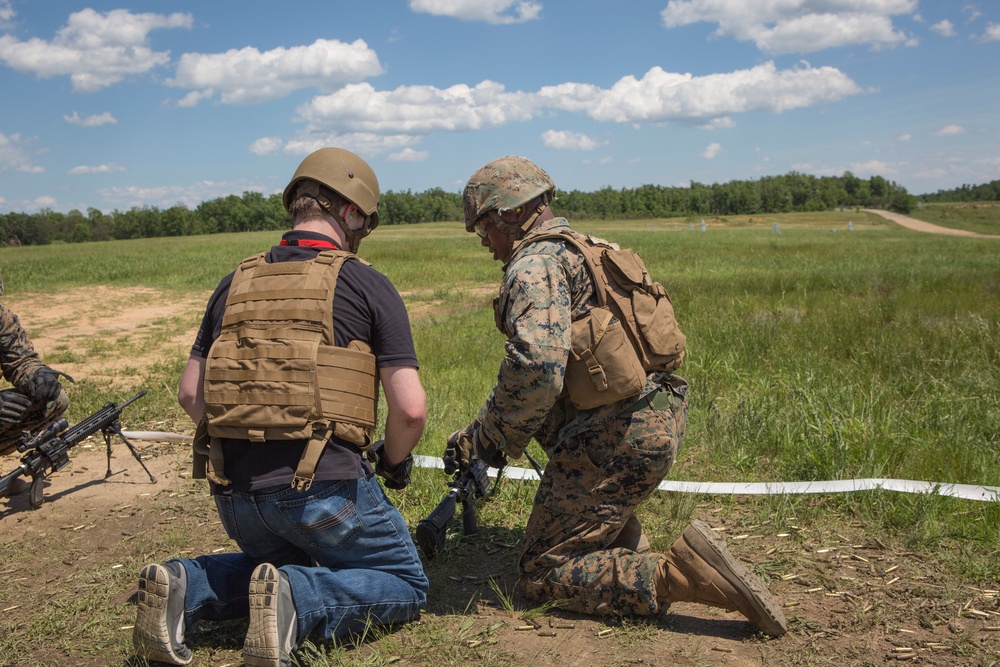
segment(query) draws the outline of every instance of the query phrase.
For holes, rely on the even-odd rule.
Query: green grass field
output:
[[[915,233],[861,212],[839,212],[710,221],[707,232],[698,232],[698,220],[588,222],[576,228],[635,248],[670,293],[689,348],[680,374],[690,382],[690,425],[670,479],[715,482],[832,480],[875,477],[1000,486],[1000,241]],[[501,276],[500,267],[458,223],[379,228],[362,246],[361,255],[394,281],[408,305],[430,409],[429,424],[416,453],[440,456],[447,435],[473,419],[494,381],[504,341],[493,325],[491,302]],[[0,267],[8,294],[34,293],[36,299],[64,288],[92,285],[147,286],[178,294],[210,291],[238,260],[277,241],[277,233],[0,249]],[[863,523],[872,534],[892,536],[974,582],[1000,581],[1000,504],[882,492],[865,492],[850,495],[756,497],[745,506],[765,523],[781,516],[836,531],[838,522]],[[515,540],[526,520],[534,488],[530,483],[509,483],[481,510],[480,523]],[[174,399],[183,357],[156,367],[142,384],[151,392],[135,415],[145,421],[183,420]],[[680,494],[660,494],[643,505],[640,515],[652,528],[653,549],[664,549],[700,499]],[[392,495],[413,527],[446,491],[441,471],[418,470],[411,488]],[[82,383],[72,408],[102,404],[101,387]],[[441,585],[430,592],[460,611],[467,601]],[[711,498],[715,505],[745,503],[741,498]],[[177,551],[191,546],[182,535],[173,535]],[[536,444],[529,452],[544,459]],[[146,550],[139,551],[133,573]]]
[[[712,221],[706,233],[699,232],[697,220],[590,222],[577,227],[635,248],[670,292],[689,347],[681,373],[691,384],[691,426],[673,478],[705,481],[804,480],[891,477],[969,484],[1000,485],[997,425],[1000,421],[1000,394],[997,390],[1000,257],[994,240],[960,239],[907,232],[876,217],[851,211]],[[490,304],[501,274],[499,265],[456,223],[381,228],[362,245],[362,255],[393,280],[407,301],[430,404],[430,422],[417,452],[437,455],[447,434],[471,420],[492,385],[502,350],[502,339],[493,326]],[[251,234],[20,248],[0,250],[0,266],[8,292],[50,293],[65,286],[108,285],[208,291],[242,257],[275,241],[275,233]],[[909,522],[909,498],[878,509],[883,519],[916,530],[915,539],[934,537],[939,529]],[[174,388],[182,359],[147,384]],[[166,389],[158,408],[177,411]],[[960,529],[942,516],[946,531]],[[780,221],[780,234],[773,233],[771,224]]]
[[[925,204],[909,213],[912,217],[945,227],[964,230],[989,235],[1000,235],[1000,203],[994,202],[976,202],[974,203],[939,203]]]

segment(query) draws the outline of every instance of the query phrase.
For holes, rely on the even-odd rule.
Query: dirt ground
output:
[[[901,662],[934,666],[1000,664],[1000,591],[1000,581],[989,588],[976,588],[944,572],[938,564],[850,521],[830,534],[791,524],[754,525],[751,510],[718,512],[709,499],[695,513],[726,536],[734,553],[758,572],[770,575],[769,584],[789,620],[789,634],[775,641],[762,638],[739,615],[692,604],[675,604],[664,618],[646,623],[614,623],[557,612],[533,618],[538,627],[505,609],[485,582],[491,575],[512,589],[517,547],[487,533],[481,542],[465,546],[460,564],[452,561],[448,570],[430,562],[431,598],[421,623],[454,623],[455,650],[469,662],[493,662],[499,655],[515,664],[575,666],[592,665],[880,665]],[[139,534],[169,524],[189,526],[207,551],[232,549],[206,496],[200,505],[189,500],[204,495],[202,483],[189,479],[190,461],[186,445],[146,439],[133,441],[157,482],[153,483],[121,442],[114,442],[109,478],[103,437],[76,448],[71,465],[50,478],[41,509],[29,510],[26,495],[0,500],[0,550],[14,543],[39,545],[23,562],[6,563],[3,578],[53,583],[78,561],[81,567],[117,567]],[[42,299],[8,297],[4,303],[19,315],[44,357],[58,353],[71,360],[58,366],[75,376],[119,382],[166,358],[187,352],[208,293],[180,301],[149,289],[76,290]],[[0,605],[0,618],[14,626],[44,599],[36,594]],[[195,664],[240,665],[239,645],[224,639],[221,646]],[[134,576],[110,595],[127,615],[133,614]],[[95,339],[120,341],[122,349],[142,348],[142,353],[92,352]],[[125,416],[125,430],[183,431],[191,425],[130,424]],[[398,656],[398,664],[431,664],[426,649]],[[435,601],[433,580],[449,577],[448,599]],[[118,664],[122,662],[68,656],[66,664]],[[0,457],[0,471],[16,468],[16,456]],[[173,497],[188,498],[183,511],[171,512]],[[478,596],[483,601],[464,615],[462,603]],[[409,632],[419,638],[419,629],[400,630],[404,646]],[[360,648],[359,662],[374,649]],[[456,563],[467,576],[454,577]],[[0,654],[0,665],[29,664],[8,662]],[[219,639],[200,637],[205,646]],[[532,606],[515,600],[522,610]],[[142,344],[155,339],[155,348]]]

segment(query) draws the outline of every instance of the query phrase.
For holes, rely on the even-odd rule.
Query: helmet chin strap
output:
[[[368,225],[368,220],[366,219],[361,229],[357,230],[350,228],[340,215],[331,207],[324,206],[329,214],[334,218],[347,238],[350,252],[357,253],[361,240],[367,236],[371,231]]]
[[[344,233],[347,240],[350,252],[357,253],[361,240],[371,232],[370,217],[364,218],[364,223],[360,230],[355,230],[350,227],[336,209],[328,198],[322,194],[318,183],[308,182],[300,186],[298,194],[312,196],[328,215],[333,218]]]
[[[511,240],[511,254],[515,251],[527,233],[535,223],[537,219],[545,210],[548,206],[548,203],[544,197],[543,199],[537,206],[534,212],[522,223],[515,227],[514,231],[507,233]]]
[[[532,214],[524,223],[520,225],[520,231],[519,233],[521,237],[528,232],[538,218],[544,211],[547,208],[548,204],[544,199],[538,205]]]

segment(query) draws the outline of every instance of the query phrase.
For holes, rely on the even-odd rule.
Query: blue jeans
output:
[[[248,589],[253,569],[262,562],[271,563],[288,576],[298,620],[298,641],[315,630],[328,639],[362,631],[369,625],[400,623],[417,617],[426,600],[428,582],[403,517],[387,497],[373,475],[362,479],[317,482],[304,492],[284,485],[254,492],[215,496],[218,512],[229,537],[236,541],[243,553],[231,553],[176,560],[186,569],[185,620],[188,628],[200,619],[223,620],[249,616]]]

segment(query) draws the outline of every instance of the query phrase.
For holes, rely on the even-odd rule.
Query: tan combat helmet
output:
[[[296,196],[307,194],[314,197],[317,201],[339,224],[347,236],[352,251],[356,252],[361,240],[378,226],[379,219],[377,210],[380,196],[379,185],[375,173],[363,159],[348,150],[334,147],[320,149],[310,154],[301,162],[283,193],[283,204],[287,211]],[[365,216],[365,223],[360,230],[351,230],[321,191],[320,185],[330,189],[358,207]]]
[[[518,156],[505,156],[487,163],[473,174],[466,185],[463,194],[463,201],[466,231],[473,232],[477,221],[490,211],[502,212],[514,210],[544,194],[543,206],[554,200],[556,188],[552,179],[545,171],[526,158]],[[530,227],[537,215],[532,215],[525,223],[514,224],[493,220],[501,233],[512,235],[520,233]]]

